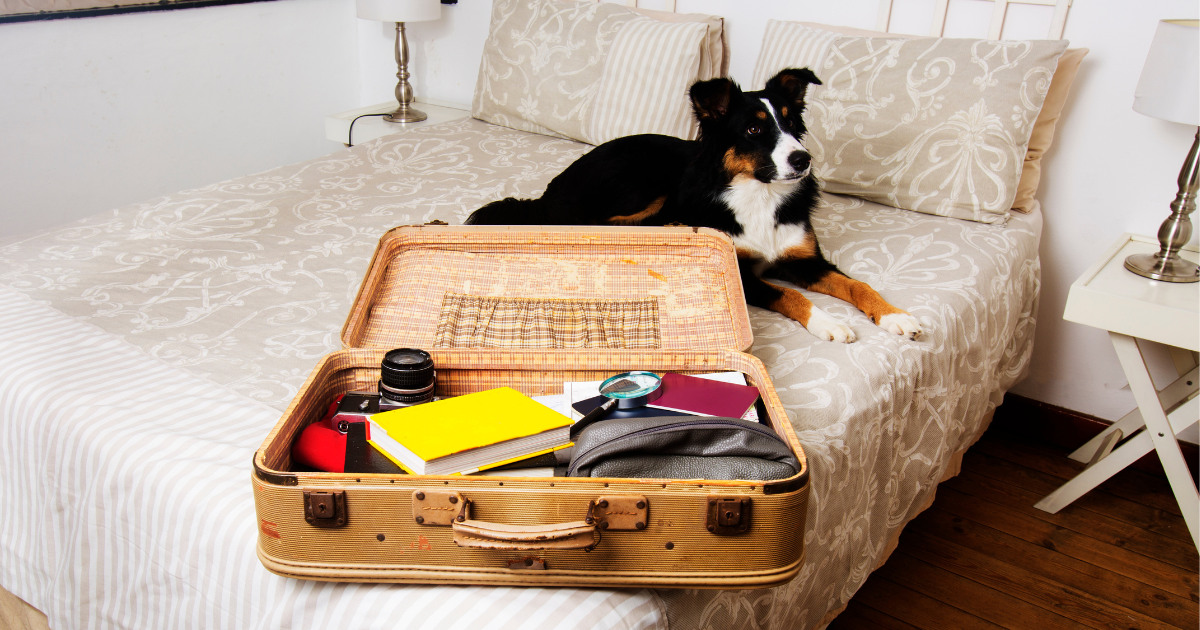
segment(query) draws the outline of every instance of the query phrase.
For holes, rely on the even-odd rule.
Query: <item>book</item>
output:
[[[472,473],[570,446],[569,429],[572,423],[570,418],[507,386],[387,411],[371,416],[368,441],[383,454],[409,473],[433,475]]]
[[[759,396],[758,388],[749,385],[675,373],[665,373],[662,378],[662,395],[646,406],[650,408],[685,412],[699,415],[743,418],[748,412],[753,411]]]

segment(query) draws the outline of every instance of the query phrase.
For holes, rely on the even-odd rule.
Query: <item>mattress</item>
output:
[[[796,323],[773,312],[750,308],[754,354],[765,362],[807,456],[813,478],[804,540],[808,555],[798,578],[778,588],[740,591],[547,589],[341,584],[289,580],[266,572],[255,556],[254,510],[249,480],[251,456],[320,356],[339,348],[338,334],[379,237],[392,226],[440,220],[460,224],[471,210],[497,197],[538,195],[549,180],[589,146],[467,119],[413,129],[317,159],[131,205],[0,246],[0,501],[0,585],[47,613],[51,627],[306,628],[337,624],[348,627],[761,628],[818,627],[829,620],[891,551],[900,529],[931,501],[939,481],[955,472],[959,455],[978,438],[1004,392],[1024,375],[1032,348],[1039,284],[1040,211],[1014,216],[1003,227],[937,217],[826,194],[813,221],[827,258],[918,318],[927,333],[915,342],[884,332],[846,302],[810,293],[815,304],[855,328],[856,344],[820,342]]]

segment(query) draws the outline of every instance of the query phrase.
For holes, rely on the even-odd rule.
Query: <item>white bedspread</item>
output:
[[[318,358],[339,346],[338,334],[378,237],[389,227],[441,219],[456,224],[481,203],[509,195],[535,195],[562,168],[588,149],[584,145],[466,120],[418,128],[318,159],[130,206],[0,247],[0,506],[0,584],[49,614],[52,627],[207,628],[431,627],[678,628],[796,628],[816,626],[841,607],[887,554],[900,528],[931,500],[937,484],[956,464],[956,456],[982,434],[984,417],[1024,372],[1031,349],[1038,296],[1040,214],[1014,217],[1007,226],[991,226],[909,212],[831,195],[813,220],[824,250],[837,265],[920,319],[927,336],[914,342],[880,331],[850,305],[818,294],[813,302],[852,325],[860,341],[848,345],[818,341],[794,322],[771,312],[751,308],[755,354],[765,362],[809,459],[813,483],[807,520],[805,565],[797,579],[779,588],[738,591],[630,591],[327,584],[279,578],[264,570],[254,555],[255,525],[250,486],[251,456]]]
[[[51,628],[235,629],[323,627],[368,628],[559,628],[565,611],[578,617],[572,628],[665,628],[663,606],[652,591],[373,586],[292,580],[267,573],[255,556],[256,519],[248,472],[252,455],[280,412],[156,359],[119,339],[0,287],[0,356],[11,358],[0,371],[5,386],[0,392],[0,460],[0,494],[7,508],[0,511],[0,583],[47,613]]]

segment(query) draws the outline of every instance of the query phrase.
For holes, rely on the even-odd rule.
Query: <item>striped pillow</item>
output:
[[[692,139],[697,132],[686,93],[693,82],[719,76],[724,66],[722,19],[708,16],[675,16],[666,21],[616,4],[550,0],[496,0],[473,99],[472,115],[479,119],[521,130],[569,138],[595,144],[630,134],[657,133]]]

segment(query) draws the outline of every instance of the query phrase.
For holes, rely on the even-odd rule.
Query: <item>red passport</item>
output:
[[[754,406],[759,397],[759,392],[754,386],[731,383],[674,373],[665,373],[662,380],[662,395],[646,406],[701,415],[741,418]]]

